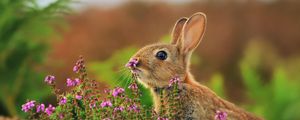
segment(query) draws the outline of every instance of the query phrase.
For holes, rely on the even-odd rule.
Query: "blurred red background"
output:
[[[150,3],[142,2],[129,2],[118,7],[105,8],[97,7],[91,7],[67,16],[67,20],[70,25],[63,33],[62,40],[53,42],[53,47],[48,64],[50,70],[61,78],[65,78],[69,75],[63,72],[70,70],[77,56],[82,55],[89,61],[99,61],[104,60],[111,56],[114,52],[128,46],[135,46],[140,47],[158,41],[164,36],[169,34],[176,20],[182,17],[191,15],[196,12],[203,12],[207,14],[208,20],[207,30],[204,39],[201,44],[196,50],[197,54],[201,57],[201,63],[197,66],[193,66],[192,71],[199,82],[207,81],[214,72],[219,72],[223,74],[226,81],[225,84],[229,91],[231,98],[235,101],[240,101],[242,94],[241,90],[243,86],[239,72],[238,62],[242,58],[244,49],[248,42],[254,39],[265,41],[276,49],[280,56],[285,57],[298,55],[300,51],[300,34],[298,34],[300,30],[299,2],[295,1],[291,2],[282,1],[272,2],[257,2],[253,1],[245,2],[206,2],[191,2],[183,4],[172,4],[157,2]],[[267,67],[266,70],[262,70],[264,77],[271,77]]]

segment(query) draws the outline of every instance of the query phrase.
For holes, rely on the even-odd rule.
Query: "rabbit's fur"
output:
[[[138,80],[147,87],[151,89],[154,99],[155,106],[155,110],[158,111],[161,104],[158,90],[168,90],[164,89],[169,85],[169,80],[175,76],[175,75],[179,77],[182,81],[179,94],[180,98],[180,102],[183,106],[177,111],[180,111],[182,115],[177,119],[198,120],[213,120],[216,114],[216,111],[220,111],[224,112],[228,114],[227,119],[230,120],[257,120],[262,119],[249,113],[229,102],[219,97],[211,90],[195,81],[189,70],[190,58],[193,50],[198,46],[201,41],[205,31],[206,25],[206,18],[205,14],[201,13],[197,13],[188,18],[182,18],[177,21],[173,30],[172,35],[172,39],[170,44],[155,44],[149,45],[139,50],[132,58],[138,59],[138,65],[132,69],[136,70],[138,75]],[[167,53],[167,57],[165,60],[161,60],[156,57],[157,51],[164,51]]]

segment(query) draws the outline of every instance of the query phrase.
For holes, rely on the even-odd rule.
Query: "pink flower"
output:
[[[68,98],[65,97],[61,98],[59,104],[62,105],[66,104],[67,103],[67,99]]]
[[[55,111],[55,107],[53,107],[50,103],[46,109],[45,108],[45,113],[49,116]]]
[[[54,84],[55,76],[49,75],[47,76],[46,76],[44,81],[48,84],[50,85]]]
[[[226,120],[227,118],[227,113],[225,112],[220,111],[216,111],[215,120]]]
[[[120,111],[124,111],[124,107],[120,106],[121,107],[116,107],[114,108],[114,112]]]
[[[42,112],[44,112],[45,109],[45,105],[43,104],[39,104],[41,105],[37,105],[36,110],[37,113]]]
[[[81,95],[77,95],[74,97],[78,100],[81,100],[82,98],[82,96]]]
[[[103,118],[105,119],[101,119],[104,120],[112,120],[109,118]]]
[[[124,93],[124,89],[119,87],[118,87],[114,89],[112,94],[114,97],[118,96],[123,93]]]
[[[82,69],[84,68],[84,63],[83,58],[80,58],[76,63],[74,67],[73,66],[73,71],[77,73]]]
[[[75,78],[73,82],[74,82],[75,86],[80,84],[80,79],[79,78]]]
[[[128,88],[134,91],[138,89],[138,87],[136,83],[131,83],[133,84],[130,84]]]
[[[102,108],[107,107],[111,107],[112,105],[111,101],[107,100],[108,101],[103,101],[100,105]]]
[[[33,101],[30,101],[22,105],[22,111],[27,112],[32,109],[35,105],[35,101],[31,100]]]
[[[66,82],[68,87],[75,86],[79,85],[80,83],[80,79],[78,78],[76,78],[73,80],[69,78],[68,77]]]
[[[171,79],[170,79],[169,83],[169,87],[174,86],[172,85],[177,84],[181,82],[182,81],[178,78],[180,77],[175,77]]]
[[[73,71],[77,73],[79,70],[79,68],[76,64],[73,68]]]
[[[135,112],[139,112],[139,108],[134,104],[132,106],[131,104],[128,108],[128,110],[134,111]]]
[[[66,82],[68,87],[73,86],[75,86],[74,82],[72,82],[74,81],[69,78],[68,77]]]
[[[138,59],[134,58],[131,58],[127,64],[124,66],[130,68],[135,68],[136,67],[138,63]]]

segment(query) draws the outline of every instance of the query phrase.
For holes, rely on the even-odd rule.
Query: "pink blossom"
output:
[[[107,100],[108,101],[104,101],[100,104],[102,108],[107,107],[111,107],[112,105],[111,101]]]
[[[75,86],[80,84],[80,79],[79,78],[75,78],[73,81],[75,85]]]
[[[73,68],[73,71],[77,73],[79,70],[79,68],[76,64]]]
[[[65,97],[61,98],[59,104],[62,105],[66,104],[67,103],[67,99],[68,98]]]
[[[138,59],[134,58],[131,58],[127,64],[124,66],[130,68],[135,68],[136,67],[138,63]]]
[[[84,68],[84,62],[82,58],[78,60],[73,68],[73,71],[77,73],[83,68]]]
[[[120,106],[121,107],[116,107],[114,108],[114,112],[120,111],[124,111],[124,107]]]
[[[49,106],[45,109],[45,113],[49,116],[55,111],[55,107],[53,107],[50,103]]]
[[[49,75],[47,76],[46,76],[44,81],[48,84],[50,85],[54,84],[55,76]]]
[[[172,85],[180,83],[181,81],[179,77],[175,77],[171,79],[170,79],[169,83],[169,87],[173,86]]]
[[[135,91],[136,89],[137,91],[138,87],[136,83],[131,83],[133,84],[130,84],[128,88]]]
[[[75,86],[79,85],[80,83],[80,79],[78,78],[76,78],[73,80],[69,78],[68,77],[66,82],[68,87]]]
[[[215,120],[226,120],[227,118],[227,113],[225,112],[220,111],[216,111]]]
[[[77,95],[74,97],[78,100],[81,100],[82,98],[82,96],[81,95]]]
[[[114,89],[112,94],[114,97],[118,96],[123,93],[124,93],[124,89],[119,87],[118,87]]]
[[[35,105],[35,101],[31,100],[33,101],[30,101],[22,105],[22,111],[27,112],[32,109]]]
[[[73,86],[75,86],[74,82],[72,82],[74,81],[69,78],[68,77],[66,82],[68,87]]]
[[[42,112],[44,112],[45,109],[45,105],[43,104],[39,104],[41,105],[37,105],[36,110],[37,113]]]
[[[128,108],[128,110],[134,111],[135,112],[139,112],[139,108],[134,104],[132,106],[131,104]]]

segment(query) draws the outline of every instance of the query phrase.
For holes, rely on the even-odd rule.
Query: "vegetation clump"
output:
[[[56,88],[55,84],[56,80],[55,76],[51,75],[46,76],[44,82],[51,87],[53,92],[57,98],[57,106],[51,105],[52,104],[47,105],[38,102],[34,100],[29,100],[24,104],[22,106],[22,111],[29,113],[28,118],[31,119],[96,119],[110,120],[111,119],[148,119],[167,120],[172,118],[176,118],[177,114],[176,109],[180,105],[177,102],[179,98],[178,94],[178,86],[180,83],[179,77],[175,77],[170,80],[169,89],[171,91],[168,95],[174,96],[165,102],[169,102],[173,105],[167,108],[162,105],[160,112],[156,113],[153,108],[148,108],[141,104],[140,98],[142,94],[139,89],[139,84],[137,80],[135,72],[132,72],[132,78],[131,82],[129,86],[129,94],[125,94],[125,89],[121,87],[116,87],[113,89],[105,89],[103,95],[98,89],[97,81],[91,80],[87,77],[86,68],[83,57],[80,57],[73,68],[73,72],[75,72],[78,76],[72,79],[67,77],[66,82],[66,86],[72,89],[63,93],[58,92],[61,91]],[[163,91],[162,93],[161,93],[164,98]]]

